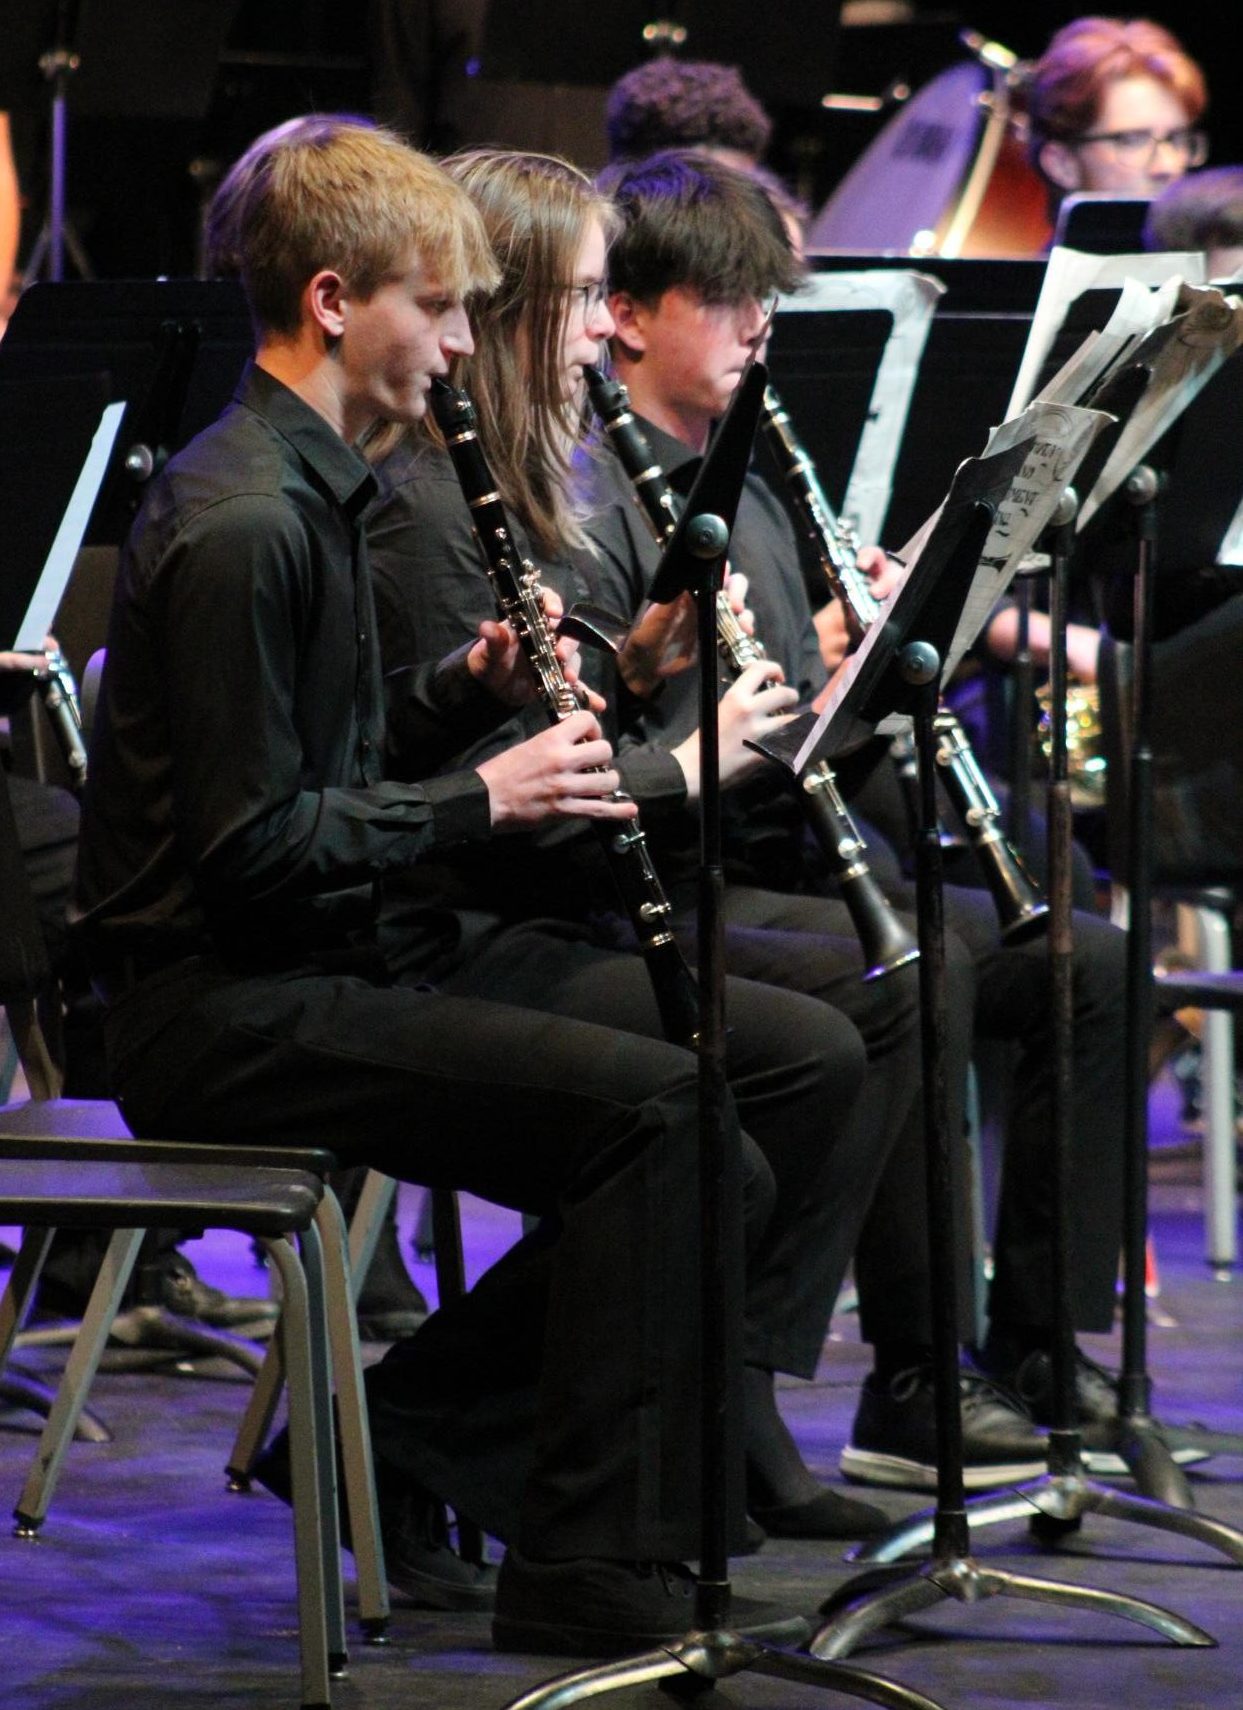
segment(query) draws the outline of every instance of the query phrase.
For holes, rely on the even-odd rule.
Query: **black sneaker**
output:
[[[495,1602],[495,1575],[490,1564],[464,1560],[452,1547],[445,1504],[394,1468],[376,1458],[375,1465],[376,1492],[387,1581],[411,1606],[439,1610],[489,1611]],[[287,1428],[282,1430],[258,1457],[252,1470],[255,1479],[287,1505],[292,1502],[292,1485]],[[344,1548],[353,1551],[347,1506],[343,1499],[344,1481],[338,1448],[338,1498],[341,1541]]]
[[[159,1306],[178,1316],[194,1320],[212,1328],[234,1331],[248,1330],[254,1336],[264,1325],[270,1330],[279,1312],[279,1303],[267,1297],[233,1297],[204,1282],[188,1259],[180,1253],[173,1253],[139,1269],[136,1281],[136,1297],[138,1305]]]
[[[1076,1421],[1081,1437],[1085,1470],[1096,1475],[1127,1475],[1130,1469],[1115,1449],[1119,1426],[1117,1383],[1112,1373],[1075,1347],[1075,1387]],[[1053,1384],[1051,1355],[1042,1349],[1028,1353],[1012,1372],[998,1375],[1021,1399],[1036,1421],[1047,1426],[1053,1420]],[[1195,1465],[1209,1458],[1204,1450],[1190,1447],[1172,1449],[1171,1458],[1179,1465]]]
[[[900,1372],[885,1384],[873,1373],[864,1381],[849,1443],[839,1459],[843,1474],[855,1482],[935,1491],[937,1485],[935,1408],[931,1366],[922,1365]],[[964,1455],[963,1477],[966,1490],[982,1490],[1039,1476],[1047,1464],[1047,1440],[1019,1402],[979,1373],[964,1367],[958,1372]]]
[[[893,1522],[881,1509],[827,1488],[822,1488],[818,1494],[804,1502],[777,1507],[751,1506],[751,1516],[767,1534],[777,1537],[828,1540],[860,1540],[887,1531]]]
[[[575,1656],[610,1656],[651,1649],[680,1639],[695,1628],[695,1575],[682,1563],[628,1562],[583,1557],[553,1562],[535,1561],[510,1548],[503,1559],[498,1578],[492,1627],[494,1644],[502,1651]],[[800,1641],[810,1633],[809,1622],[774,1605],[734,1596],[729,1626],[749,1637],[791,1643]]]
[[[389,1221],[382,1227],[376,1249],[361,1288],[357,1303],[357,1321],[361,1339],[370,1342],[390,1343],[415,1332],[430,1315],[428,1302],[409,1274],[402,1258],[395,1226]]]

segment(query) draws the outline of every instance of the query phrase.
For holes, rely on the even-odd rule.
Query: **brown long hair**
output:
[[[568,295],[579,251],[593,218],[611,238],[616,222],[610,202],[577,167],[554,155],[480,148],[449,157],[442,164],[478,208],[502,277],[498,290],[471,308],[476,353],[455,366],[455,380],[464,385],[475,403],[481,443],[503,500],[527,529],[538,552],[552,555],[583,540],[567,494],[570,459],[581,426],[578,405],[564,398],[561,356]]]

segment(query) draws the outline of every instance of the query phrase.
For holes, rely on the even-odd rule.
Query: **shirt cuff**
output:
[[[491,835],[491,814],[488,790],[482,778],[474,771],[462,771],[428,779],[421,786],[432,809],[438,846],[461,842],[486,840]]]
[[[657,745],[626,749],[616,760],[622,789],[638,803],[641,812],[648,820],[679,811],[686,806],[687,798],[686,778],[681,766],[670,751]]]

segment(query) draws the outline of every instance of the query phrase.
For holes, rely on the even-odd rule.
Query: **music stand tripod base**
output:
[[[875,1675],[748,1639],[729,1627],[730,1591],[724,1520],[719,1504],[727,1475],[722,1406],[730,1379],[723,1338],[712,1310],[721,1293],[715,1282],[724,1223],[714,1199],[723,1174],[724,1013],[719,898],[721,865],[717,754],[718,729],[715,672],[700,670],[701,850],[699,926],[700,982],[699,1074],[702,1244],[702,1517],[695,1629],[664,1646],[554,1678],[511,1701],[506,1710],[558,1710],[584,1699],[651,1682],[675,1680],[696,1691],[743,1670],[793,1680],[898,1710],[943,1710],[923,1694]],[[652,585],[652,597],[669,598],[666,580],[695,598],[700,662],[716,657],[716,600],[732,523],[748,465],[767,375],[756,361],[744,375],[699,472],[684,511]]]
[[[943,1065],[944,991],[944,930],[935,788],[935,720],[940,681],[940,652],[929,641],[907,637],[896,657],[898,678],[912,690],[905,710],[913,712],[920,787],[920,819],[917,874],[922,1008],[924,1012],[924,1093],[928,1146],[929,1223],[933,1230],[934,1372],[938,1393],[938,1501],[930,1523],[931,1559],[917,1564],[898,1563],[855,1577],[826,1603],[824,1621],[809,1644],[812,1655],[831,1661],[848,1655],[865,1637],[949,1598],[967,1604],[1002,1595],[1111,1615],[1146,1626],[1177,1645],[1215,1646],[1214,1637],[1172,1612],[1130,1596],[980,1566],[971,1556],[967,1506],[963,1498],[961,1421],[957,1411],[956,1289],[952,1261],[954,1210],[950,1182]],[[983,524],[966,528],[953,558],[961,571],[977,559]],[[1068,1450],[1056,1433],[1052,1442],[1055,1459]]]
[[[574,1671],[535,1688],[510,1702],[505,1710],[558,1710],[613,1690],[663,1683],[674,1693],[705,1691],[718,1681],[744,1670],[839,1692],[846,1696],[897,1710],[944,1710],[938,1703],[921,1692],[859,1668],[827,1662],[808,1655],[769,1648],[729,1631],[693,1632],[675,1642],[618,1663],[607,1663]]]

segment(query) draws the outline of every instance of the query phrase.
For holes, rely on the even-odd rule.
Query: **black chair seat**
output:
[[[0,1159],[0,1207],[5,1213],[4,1221],[41,1227],[89,1226],[99,1228],[147,1227],[157,1224],[229,1227],[264,1237],[308,1229],[323,1193],[323,1182],[306,1172],[253,1168],[243,1172],[223,1164],[181,1164],[162,1162],[67,1161],[49,1159]]]
[[[1243,972],[1226,971],[1220,972],[1179,971],[1167,973],[1160,971],[1155,975],[1156,1000],[1159,1011],[1169,1013],[1186,1006],[1235,1011],[1243,1011]]]
[[[251,1142],[197,1141],[137,1138],[130,1133],[116,1104],[106,1100],[73,1100],[61,1098],[0,1107],[0,1157],[39,1155],[28,1147],[54,1147],[64,1156],[67,1148],[84,1158],[202,1164],[227,1163],[236,1167],[302,1170],[322,1177],[338,1167],[335,1155],[325,1148],[285,1147]]]

